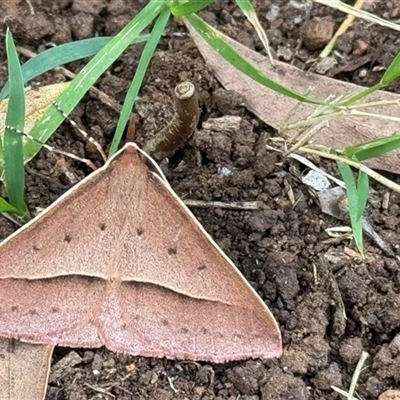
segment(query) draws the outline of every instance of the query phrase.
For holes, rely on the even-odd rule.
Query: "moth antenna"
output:
[[[103,159],[104,163],[105,162],[107,161],[107,157],[101,145],[92,137],[86,132],[77,125],[76,122],[71,119],[62,109],[59,104],[54,101],[51,102],[54,106],[71,125],[88,141],[94,145],[99,153]]]
[[[24,136],[29,139],[39,144],[43,147],[49,151],[66,156],[67,157],[71,158],[84,163],[92,170],[96,170],[97,168],[90,159],[82,158],[71,153],[60,150],[53,147],[45,143],[44,143],[30,135],[14,127],[7,125],[4,127]]]

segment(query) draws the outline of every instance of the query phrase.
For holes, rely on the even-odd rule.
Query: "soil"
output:
[[[273,312],[282,331],[285,354],[278,360],[254,360],[217,364],[135,357],[113,353],[105,349],[80,349],[56,348],[52,364],[53,374],[57,363],[64,362],[64,368],[49,382],[47,399],[192,399],[213,400],[333,399],[342,398],[330,386],[348,391],[353,373],[363,350],[372,356],[358,379],[357,398],[369,400],[377,399],[380,393],[391,388],[400,389],[400,270],[398,261],[385,255],[374,243],[366,239],[366,257],[363,261],[347,249],[354,245],[346,241],[327,245],[325,229],[342,223],[322,213],[308,190],[291,172],[297,164],[265,150],[262,138],[277,135],[246,110],[234,94],[225,91],[207,68],[181,22],[171,19],[147,73],[136,112],[137,143],[142,144],[169,121],[173,112],[172,90],[180,81],[189,80],[198,88],[202,110],[197,135],[172,157],[165,169],[171,185],[182,199],[229,202],[238,201],[262,201],[260,210],[248,211],[216,208],[206,209],[193,208],[193,212],[206,229],[238,267]],[[55,2],[31,0],[35,15],[30,14],[28,0],[5,0],[0,6],[2,17],[0,23],[2,33],[9,26],[18,45],[39,53],[51,42],[58,44],[89,37],[115,34],[148,2],[144,0],[59,0]],[[262,24],[278,57],[303,69],[318,55],[319,48],[344,19],[344,14],[315,3],[309,14],[303,2],[277,0],[260,0],[254,2]],[[400,33],[357,20],[340,39],[335,49],[341,54],[329,75],[363,85],[375,84],[400,48]],[[53,172],[60,155],[43,150],[27,168],[27,199],[30,209],[35,212],[48,206],[71,186],[71,182]],[[204,18],[235,39],[256,50],[263,51],[260,41],[232,1],[218,0],[201,13]],[[88,94],[71,116],[107,149],[116,126],[118,114]],[[377,201],[369,206],[368,215],[380,235],[392,245],[395,253],[400,256],[400,195],[391,191],[389,206],[384,208],[383,199],[387,190],[373,183]],[[131,46],[99,81],[97,87],[122,102],[140,54],[141,46]],[[50,141],[50,145],[88,158],[100,166],[102,160],[89,143],[66,123]],[[212,135],[201,126],[211,118],[232,115],[241,117],[239,130]],[[365,8],[377,15],[392,20],[400,19],[400,8],[396,1],[367,0]],[[86,165],[66,158],[66,167],[80,178],[90,173]],[[32,83],[42,85],[66,80],[61,73],[52,71]],[[0,238],[4,239],[18,227],[0,216]],[[4,45],[0,45],[0,85],[6,82],[6,61]],[[66,66],[75,73],[85,64],[76,62]],[[289,187],[294,195],[294,205],[287,196]],[[396,82],[389,90],[400,92]],[[331,170],[335,167],[324,163]]]

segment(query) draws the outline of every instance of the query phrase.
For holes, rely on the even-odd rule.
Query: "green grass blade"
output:
[[[400,51],[394,59],[386,71],[382,78],[378,83],[371,87],[367,88],[344,101],[341,105],[343,106],[347,106],[351,105],[370,94],[378,90],[382,89],[400,76]]]
[[[353,173],[350,167],[346,164],[342,162],[337,162],[339,170],[343,179],[345,183],[348,200],[348,207],[350,211],[357,211],[358,207],[358,199],[356,183],[354,179]],[[352,214],[356,215],[358,213],[356,212]]]
[[[343,151],[343,155],[349,158],[354,160],[361,161],[380,156],[391,151],[400,149],[400,135],[398,134],[386,137],[383,137],[367,142],[358,145],[346,147]]]
[[[357,219],[361,220],[363,216],[364,211],[367,205],[368,196],[369,190],[369,180],[368,175],[361,171],[360,170],[358,175],[357,190],[358,194]]]
[[[170,6],[170,10],[173,15],[176,16],[186,16],[192,13],[198,12],[208,6],[208,5],[214,1],[215,0],[199,0],[195,1],[191,0],[193,1],[188,1],[185,3],[174,6]]]
[[[351,105],[370,94],[378,90],[382,89],[400,76],[400,51],[394,59],[387,69],[385,73],[379,82],[371,87],[367,88],[351,97],[342,103],[343,106],[347,106]]]
[[[22,67],[22,71],[24,84],[30,80],[54,68],[58,67],[67,63],[95,55],[113,38],[111,37],[97,37],[77,41],[60,45],[46,50],[27,61]],[[0,101],[7,97],[9,93],[9,83],[7,82],[0,93]],[[141,35],[137,38],[130,43],[133,44],[144,42],[148,40],[149,35]]]
[[[14,207],[5,200],[4,198],[0,197],[0,213],[4,213],[17,214],[17,215],[19,214],[19,210]]]
[[[158,0],[152,0],[138,13],[136,17],[132,20],[112,39],[93,58],[79,73],[56,101],[65,114],[69,114],[78,103],[84,95],[96,81],[122,53],[130,44],[159,14],[165,7],[165,3]],[[49,138],[62,122],[64,118],[62,114],[54,107],[50,107],[35,125],[30,132],[31,135],[41,142],[45,142]],[[40,149],[40,145],[30,140],[24,148],[24,159],[30,159]]]
[[[135,74],[125,99],[124,103],[110,149],[109,156],[113,155],[117,150],[124,130],[141,86],[152,56],[158,44],[165,27],[171,14],[170,10],[167,8],[160,14],[155,24],[150,37],[147,42],[144,48],[138,65],[136,69]]]
[[[62,92],[69,85],[68,81],[63,83],[53,84],[25,91],[25,101],[26,105],[25,116],[25,124],[24,128],[25,132],[29,132],[37,121],[38,121],[47,109],[52,103]],[[2,132],[4,128],[9,99],[5,99],[0,102],[0,131]],[[4,158],[2,149],[0,147],[0,180],[4,180]],[[23,147],[25,147],[30,140],[25,137],[23,139]],[[25,165],[31,159],[24,158]]]
[[[399,52],[391,63],[387,69],[380,82],[385,86],[389,84],[400,76],[400,52]]]
[[[297,100],[303,102],[315,104],[323,104],[325,102],[305,96],[286,87],[270,79],[237,53],[230,45],[223,40],[220,33],[195,14],[192,14],[186,17],[187,20],[209,45],[238,70],[242,72],[257,82],[281,94]]]
[[[358,101],[372,93],[377,92],[375,91],[380,90],[385,86],[380,82],[378,82],[378,83],[361,91],[362,92],[357,93],[349,98],[348,98],[338,105],[343,106],[348,106],[352,105]]]
[[[358,217],[362,215],[363,209],[360,214],[359,207],[361,203],[358,191],[351,168],[346,164],[341,162],[337,162],[337,164],[343,180],[345,182],[349,213],[352,230],[356,246],[361,255],[364,256],[363,242],[363,238],[362,217]]]
[[[236,0],[236,3],[243,13],[253,26],[257,33],[267,53],[272,64],[273,62],[273,58],[270,49],[268,38],[264,30],[259,21],[257,14],[254,9],[250,0]]]
[[[29,219],[29,213],[24,200],[25,180],[23,153],[23,137],[21,133],[14,131],[17,130],[23,131],[25,118],[25,96],[21,70],[21,67],[15,45],[13,41],[11,33],[7,29],[6,38],[6,47],[9,77],[10,83],[10,96],[6,119],[6,126],[10,126],[14,129],[5,128],[2,146],[4,161],[5,182],[8,200],[9,203],[18,210],[19,214],[24,215],[24,219]]]

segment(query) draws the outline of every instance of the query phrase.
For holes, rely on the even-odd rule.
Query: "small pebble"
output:
[[[333,21],[329,20],[318,19],[309,20],[305,25],[303,32],[303,37],[304,45],[310,50],[315,50],[320,48],[324,46],[332,38],[334,31],[334,25]]]
[[[360,39],[356,39],[358,40],[355,40],[353,46],[353,50],[352,54],[355,56],[359,57],[365,54],[368,48],[368,44],[364,41]]]

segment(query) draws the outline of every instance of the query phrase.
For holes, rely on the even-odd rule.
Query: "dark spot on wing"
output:
[[[101,223],[99,226],[101,231],[103,231],[107,228],[106,227],[105,223]]]
[[[169,248],[168,250],[168,254],[170,255],[174,255],[177,254],[177,249],[175,248]]]
[[[38,245],[34,245],[33,248],[34,251],[40,251],[40,247]]]
[[[243,335],[235,333],[232,337],[234,338],[243,339]]]
[[[167,326],[169,325],[169,323],[166,319],[162,319],[161,321],[162,325]]]
[[[189,331],[187,328],[181,328],[180,332],[181,330],[181,334],[182,333],[186,334],[190,332]]]
[[[141,227],[136,230],[138,236],[141,236],[144,232],[143,227],[142,229]]]
[[[30,311],[29,309],[28,314],[33,315],[38,315],[37,311],[34,309],[31,310]]]
[[[19,308],[18,306],[12,306],[11,309],[12,312],[18,312]]]
[[[85,278],[84,276],[85,280],[93,284],[98,280],[98,278],[90,276],[85,276]],[[80,277],[79,275],[79,279],[82,279],[81,275]]]
[[[203,327],[200,332],[203,334],[207,334],[208,332],[208,330],[207,329]]]
[[[73,240],[72,239],[71,235],[67,234],[65,234],[64,239],[65,242],[69,243]]]
[[[206,269],[208,267],[206,265],[202,265],[198,267],[198,270],[201,271]]]
[[[55,313],[59,312],[59,308],[53,306],[52,308],[51,306],[51,312]]]
[[[10,353],[14,353],[16,348],[16,340],[13,338],[12,337],[9,341],[9,343],[7,351]]]

